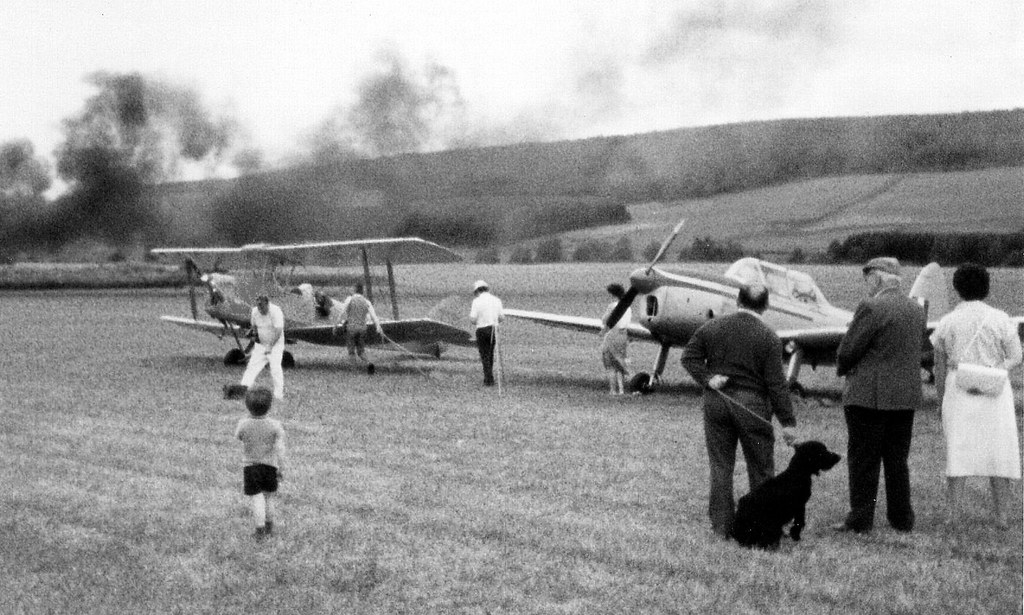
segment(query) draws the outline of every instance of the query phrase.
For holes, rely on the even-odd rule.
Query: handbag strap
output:
[[[986,318],[980,323],[975,332],[969,343],[965,347],[963,352],[965,355],[968,349],[975,345],[982,331],[990,318]]]

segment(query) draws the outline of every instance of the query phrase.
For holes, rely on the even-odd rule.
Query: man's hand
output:
[[[797,434],[795,426],[782,426],[782,433],[783,439],[787,445],[792,446],[797,440]]]
[[[708,381],[708,387],[714,390],[720,390],[728,381],[728,376],[723,375],[719,374],[715,374],[710,377]]]

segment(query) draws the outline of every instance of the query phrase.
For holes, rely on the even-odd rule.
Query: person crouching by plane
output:
[[[608,307],[602,319],[604,326],[602,330],[601,358],[608,377],[610,395],[623,395],[625,391],[625,380],[628,376],[627,358],[628,338],[627,330],[631,322],[632,311],[628,308],[616,323],[608,323],[609,318],[615,308],[626,293],[624,287],[616,282],[608,285],[606,289],[615,299]]]
[[[704,389],[702,398],[705,436],[710,468],[709,512],[713,533],[726,539],[731,535],[735,514],[733,478],[737,442],[741,444],[746,462],[750,491],[774,475],[774,433],[771,419],[773,415],[780,421],[785,442],[791,445],[796,439],[796,422],[783,369],[783,346],[777,334],[764,323],[761,316],[768,306],[768,289],[762,285],[742,286],[738,295],[736,313],[708,321],[695,332],[683,350],[682,365]]]
[[[484,280],[477,280],[474,285],[474,293],[475,297],[471,305],[470,320],[476,326],[475,333],[476,341],[482,365],[485,386],[494,386],[493,368],[495,347],[497,342],[497,328],[503,317],[503,306],[501,300],[489,292],[489,286]]]
[[[346,343],[349,356],[353,360],[357,357],[366,365],[368,373],[372,375],[376,371],[373,363],[368,361],[365,356],[365,336],[368,320],[373,323],[378,334],[383,336],[383,330],[372,304],[363,294],[363,286],[360,282],[354,286],[354,292],[338,307],[338,313],[344,317],[343,323],[346,339]]]
[[[256,300],[256,306],[251,309],[250,322],[257,335],[257,340],[250,354],[246,369],[239,385],[230,385],[225,387],[225,397],[229,398],[244,397],[245,393],[254,383],[257,377],[264,367],[268,365],[273,385],[273,396],[279,400],[284,398],[284,381],[282,363],[285,344],[283,312],[279,306],[270,302],[267,294],[260,294]]]

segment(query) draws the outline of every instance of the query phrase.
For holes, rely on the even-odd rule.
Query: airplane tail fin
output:
[[[950,307],[946,279],[940,266],[933,262],[923,268],[912,285],[909,296],[918,300],[925,307],[927,320],[936,320],[947,313]]]

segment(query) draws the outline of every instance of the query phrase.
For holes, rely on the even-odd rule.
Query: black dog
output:
[[[805,509],[811,494],[812,476],[831,469],[841,460],[841,456],[828,450],[825,445],[817,441],[808,441],[796,445],[794,455],[785,471],[765,482],[739,500],[732,535],[741,545],[773,550],[778,547],[782,534],[782,529],[788,522],[793,521],[789,534],[794,541],[799,541],[805,524]]]

